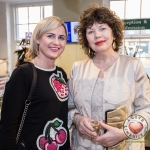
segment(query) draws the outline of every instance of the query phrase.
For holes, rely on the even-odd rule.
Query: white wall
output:
[[[0,21],[4,22],[0,25],[0,32],[4,33],[3,34],[2,37],[0,34],[0,43],[2,48],[0,50],[0,58],[8,58],[8,71],[10,76],[12,71],[15,67],[16,59],[17,59],[15,55],[14,56],[14,52],[16,49],[16,45],[15,32],[15,28],[13,12],[13,8],[16,6],[20,6],[37,5],[41,3],[42,3],[43,5],[44,1],[38,1],[38,3],[27,3],[22,1],[21,3],[17,2],[18,3],[0,3]],[[53,0],[53,16],[54,15],[61,17],[64,21],[77,21],[81,12],[88,7],[89,4],[93,2],[93,0],[75,0],[77,1],[71,0]],[[73,63],[75,61],[82,59],[86,57],[78,44],[67,44],[65,51],[62,56],[58,59],[56,63],[60,66],[64,68],[68,75],[69,75],[70,70]],[[95,0],[94,2],[101,4],[103,3],[103,0]],[[109,0],[107,0],[107,4],[109,4]],[[49,1],[51,5],[52,1]],[[46,2],[44,3],[48,3],[48,1]]]
[[[16,49],[16,44],[15,25],[14,18],[15,20],[14,12],[14,8],[20,6],[31,6],[52,4],[52,2],[51,0],[47,1],[46,0],[44,1],[41,0],[41,3],[40,1],[36,2],[29,2],[31,3],[24,1],[16,2],[10,3],[0,2],[0,33],[3,33],[1,34],[0,35],[0,46],[1,44],[0,53],[0,59],[7,58],[8,60],[8,73],[10,76],[12,72],[15,67],[16,61],[17,61],[17,57],[14,53],[14,52]]]
[[[88,7],[90,3],[95,2],[102,4],[103,0],[68,0],[54,0],[53,3],[53,15],[58,16],[64,21],[78,21],[79,17],[79,16],[83,10],[84,10]],[[76,43],[70,43],[68,44],[67,44],[63,53],[56,61],[56,65],[57,65],[63,68],[67,74],[68,78],[69,78],[70,71],[72,66],[74,62],[88,57],[84,54],[84,52],[81,47],[81,46]]]
[[[13,20],[12,19],[9,15],[13,13],[10,13],[10,8],[9,4],[4,2],[0,2],[0,46],[1,44],[0,53],[0,59],[6,59],[8,60],[8,64],[7,68],[8,72],[6,73],[11,74],[12,70],[12,55],[13,57],[12,50],[12,46],[11,42],[12,44],[11,29],[11,23],[9,23]]]
[[[9,5],[9,4],[2,2],[0,2],[0,43],[1,46],[0,51],[0,59],[4,59],[9,57],[8,68],[9,66],[9,73],[10,75],[12,71],[15,67],[16,59],[17,58],[14,54],[15,49],[16,50],[15,32],[15,28],[13,12],[13,8],[16,6],[20,6],[37,5],[41,3],[43,4],[47,3],[52,4],[52,0],[49,0],[49,2],[44,1],[40,0],[43,2],[33,3],[26,3],[25,1],[20,4],[18,3]],[[82,11],[92,2],[96,2],[100,4],[103,4],[109,7],[109,4],[110,0],[94,0],[96,1],[90,0],[53,0],[53,15],[59,16],[59,17],[65,21],[78,21],[79,16]],[[65,71],[66,71],[68,76],[73,62],[84,58],[87,57],[84,53],[80,46],[77,44],[67,44],[64,52],[62,55],[56,62],[57,65],[63,67]],[[142,63],[145,64],[146,68],[149,68],[150,61],[146,62]]]
[[[7,59],[7,32],[6,17],[6,3],[2,2],[0,2],[0,59]]]

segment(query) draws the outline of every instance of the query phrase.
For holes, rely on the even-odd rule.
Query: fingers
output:
[[[78,124],[78,128],[77,126],[79,132],[82,134],[82,133],[87,135],[88,136],[92,138],[96,138],[97,136],[96,132],[93,132],[93,128],[90,124],[90,119],[86,117],[81,117],[79,120]]]
[[[111,127],[110,130],[106,130],[108,131],[104,134],[100,136],[97,136],[97,138],[91,140],[104,144],[103,145],[103,146],[108,147],[112,146],[116,144],[125,139],[124,136],[124,131],[123,133],[122,129],[118,129],[118,128]]]
[[[100,121],[100,123],[101,127],[107,130],[111,130],[112,128],[112,127]]]
[[[113,145],[112,142],[107,138],[109,137],[105,137],[104,135],[100,136],[97,136],[97,138],[91,140],[97,142],[104,146],[105,147],[109,147]]]
[[[89,120],[88,122],[87,121],[83,122],[83,128],[87,136],[88,134],[89,137],[96,138],[97,136],[96,132],[94,132],[93,127],[92,129],[92,125],[91,127]]]

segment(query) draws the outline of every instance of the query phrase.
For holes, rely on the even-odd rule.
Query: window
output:
[[[46,5],[48,6],[41,6],[25,7],[20,7],[16,8],[16,40],[20,40],[24,38],[25,38],[25,32],[33,32],[35,27],[40,20],[49,16],[52,16],[52,6],[50,5]]]
[[[142,4],[141,13],[141,18],[150,18],[150,9],[149,8],[150,4],[150,0],[142,0]]]
[[[139,19],[150,18],[150,11],[149,7],[150,3],[150,0],[114,0],[110,0],[110,9],[116,12],[117,15],[122,19]],[[124,34],[123,47],[124,48],[125,46],[131,56],[133,55],[137,47],[138,47],[138,50],[137,57],[149,57],[150,59],[150,46],[149,48],[150,42],[149,38],[150,36],[150,29],[147,29],[143,30],[124,30]],[[125,49],[122,49],[122,51],[125,55],[126,51]],[[140,42],[135,42],[135,40],[137,40]]]
[[[133,55],[138,47],[138,52],[137,57],[140,57],[138,56],[143,57],[147,57],[144,55],[148,54],[148,48],[149,44],[148,46],[149,42],[147,41],[145,41],[141,42],[138,41],[134,42],[129,42],[129,47],[128,45],[129,51],[129,55],[133,56]]]
[[[111,10],[115,11],[118,16],[122,19],[124,19],[124,6],[125,2],[123,1],[110,1],[110,6]]]
[[[127,19],[140,18],[140,0],[129,0],[127,1],[126,2],[126,11],[125,18]]]
[[[116,12],[118,16],[122,19],[128,19],[145,18],[150,18],[150,10],[149,8],[150,4],[150,0],[119,0],[121,1],[115,0],[117,1],[113,0],[110,0],[110,9]]]

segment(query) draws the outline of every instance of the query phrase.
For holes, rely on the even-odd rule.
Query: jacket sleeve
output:
[[[27,85],[29,85],[28,82],[29,82],[21,67],[19,67],[15,69],[12,74],[9,81],[6,84],[3,101],[1,115],[1,124],[2,130],[1,128],[0,145],[1,143],[0,149],[3,150],[16,150],[16,136],[22,115],[23,110],[25,105],[25,101],[27,97],[27,93],[28,93],[30,87]]]
[[[74,116],[75,113],[79,113],[79,112],[76,107],[74,102],[74,98],[73,83],[73,79],[74,75],[73,72],[74,64],[70,73],[70,77],[68,81],[69,95],[68,104],[69,108],[68,117],[68,128],[71,128],[72,123]]]
[[[141,62],[142,61],[139,61],[137,67],[135,75],[135,81],[136,79],[135,88],[136,88],[135,93],[135,99],[134,103],[135,109],[135,114],[138,114],[142,116],[147,120],[149,128],[150,128],[150,81],[147,77],[145,70]]]

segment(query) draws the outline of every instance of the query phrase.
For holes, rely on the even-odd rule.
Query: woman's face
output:
[[[86,29],[86,37],[90,47],[97,53],[105,52],[106,51],[111,50],[109,51],[113,50],[112,45],[114,36],[113,38],[113,35],[112,30],[107,24],[103,23],[102,24],[95,22],[92,26]]]
[[[43,34],[41,38],[37,40],[37,42],[39,45],[39,57],[46,60],[46,59],[50,60],[48,59],[54,60],[58,58],[62,53],[64,50],[66,43],[66,38],[67,38],[65,30],[63,26],[60,26],[56,28],[56,29],[49,31],[44,34]]]

